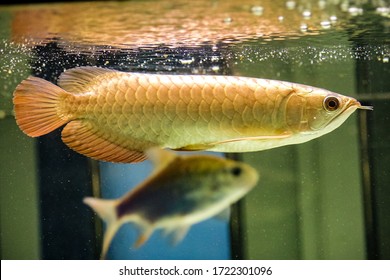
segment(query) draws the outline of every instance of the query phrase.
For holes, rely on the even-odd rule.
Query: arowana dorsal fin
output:
[[[87,66],[78,67],[67,70],[61,74],[58,80],[58,85],[65,90],[72,93],[82,93],[90,91],[90,87],[94,84],[94,80],[98,76],[106,74],[115,72],[115,70],[108,69],[104,68]]]

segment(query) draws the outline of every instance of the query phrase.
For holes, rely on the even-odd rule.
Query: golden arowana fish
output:
[[[152,148],[146,151],[148,158],[155,164],[155,170],[149,178],[121,198],[113,200],[107,200],[89,197],[85,198],[84,202],[92,208],[106,223],[106,230],[104,236],[101,258],[105,258],[110,244],[117,231],[124,223],[131,222],[140,227],[141,235],[135,244],[136,248],[146,242],[155,229],[160,229],[173,234],[175,243],[180,242],[192,225],[222,213],[231,205],[247,194],[258,182],[259,176],[256,170],[247,164],[219,157],[206,155],[180,156],[168,151]]]
[[[144,150],[156,146],[178,150],[206,150],[226,152],[242,152],[263,150],[286,145],[305,142],[330,132],[339,126],[357,109],[372,109],[368,106],[363,106],[355,99],[325,90],[304,85],[273,80],[229,76],[145,74],[129,73],[94,67],[80,67],[65,71],[59,78],[59,87],[40,78],[30,77],[19,84],[14,93],[14,106],[17,124],[26,134],[33,137],[44,135],[63,125],[62,140],[73,150],[95,159],[116,162],[137,162],[145,159]]]

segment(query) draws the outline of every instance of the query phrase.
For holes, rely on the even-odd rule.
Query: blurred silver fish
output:
[[[134,222],[140,229],[141,233],[139,239],[135,242],[135,247],[139,247],[146,242],[156,228],[164,229],[168,233],[172,233],[176,244],[182,240],[192,225],[222,213],[232,204],[239,200],[255,186],[259,178],[257,171],[249,165],[224,158],[207,155],[180,155],[153,147],[146,152],[148,157],[154,163],[155,168],[151,176],[133,190],[128,193],[121,198],[114,200],[107,200],[89,197],[84,199],[84,203],[88,205],[105,221],[107,226],[104,236],[101,258],[105,257],[112,239],[120,227],[127,222]]]

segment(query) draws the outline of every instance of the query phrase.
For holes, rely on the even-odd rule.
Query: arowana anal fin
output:
[[[77,152],[97,160],[113,162],[129,163],[142,161],[146,159],[144,152],[132,150],[128,148],[132,144],[130,139],[127,143],[124,141],[122,146],[119,145],[108,140],[109,138],[107,134],[99,130],[93,128],[93,127],[90,123],[81,121],[70,121],[65,127],[62,132],[62,139],[64,143]]]

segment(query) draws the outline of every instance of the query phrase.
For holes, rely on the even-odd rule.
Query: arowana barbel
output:
[[[78,67],[66,71],[59,77],[58,86],[40,78],[30,77],[19,84],[14,93],[14,108],[17,122],[22,131],[33,137],[44,135],[63,125],[62,136],[64,143],[77,152],[98,160],[117,162],[137,162],[145,159],[144,150],[154,146],[179,150],[206,150],[226,152],[243,152],[264,150],[285,145],[302,143],[328,133],[338,127],[357,109],[372,109],[368,106],[363,106],[355,99],[318,88],[287,82],[272,80],[230,76],[196,75],[174,75],[129,73],[95,67]]]

